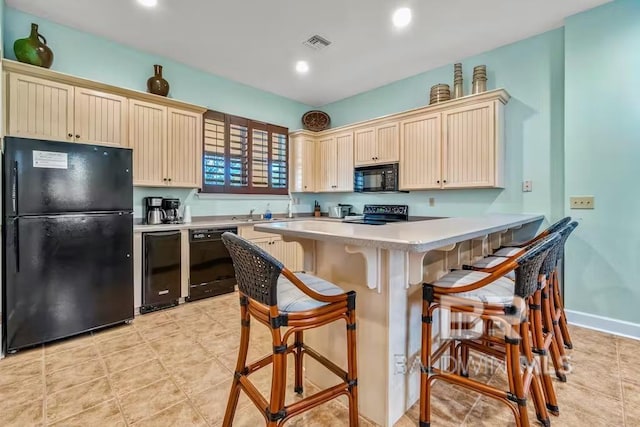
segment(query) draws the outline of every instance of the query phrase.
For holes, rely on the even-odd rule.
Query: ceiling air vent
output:
[[[318,35],[314,35],[307,40],[303,42],[304,45],[314,50],[321,50],[325,48],[331,44],[331,42],[324,38]]]

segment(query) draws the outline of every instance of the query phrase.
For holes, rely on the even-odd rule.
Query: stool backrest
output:
[[[557,232],[558,232],[562,229],[568,224],[570,223],[571,219],[571,217],[566,217],[553,224],[545,230],[546,235],[547,234],[551,234]]]
[[[558,230],[560,238],[556,245],[551,250],[543,262],[540,273],[548,277],[556,268],[562,257],[565,243],[569,236],[578,225],[577,221],[574,221]]]
[[[538,288],[538,280],[542,264],[549,253],[552,249],[559,241],[561,237],[557,232],[546,236],[541,239],[516,260],[518,266],[515,271],[516,278],[515,283],[515,295],[525,299],[532,295]]]
[[[273,306],[277,305],[277,282],[281,272],[284,267],[282,263],[251,242],[233,233],[225,232],[222,236],[222,240],[229,251],[232,258],[239,289],[245,295],[261,303],[269,306]]]

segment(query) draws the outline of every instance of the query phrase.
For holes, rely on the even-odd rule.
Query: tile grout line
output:
[[[162,360],[159,354],[153,347],[150,343],[151,341],[147,340],[143,334],[139,334],[146,345],[148,345],[158,361],[161,365],[168,373],[168,378],[180,391],[186,398],[177,403],[188,401],[190,405],[207,425],[211,425],[198,408],[195,404],[191,399],[189,395],[175,380],[171,371],[168,367]],[[180,330],[183,330],[182,326],[179,322],[172,318],[171,320],[175,322]],[[168,408],[164,408],[163,410],[157,413],[164,411]],[[198,311],[202,311],[199,308],[198,306]],[[176,405],[172,405],[168,407],[172,407]]]
[[[105,371],[107,381],[112,392],[121,417],[124,420],[125,426],[130,426],[122,408],[122,405],[119,396],[114,387],[109,372],[106,362],[101,352],[95,337],[92,332],[91,340],[92,338],[92,343],[98,355],[98,357]]]

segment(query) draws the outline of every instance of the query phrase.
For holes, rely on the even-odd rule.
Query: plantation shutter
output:
[[[229,124],[229,187],[248,188],[249,184],[249,133],[248,120],[236,117],[230,117]]]
[[[271,157],[272,161],[271,168],[271,188],[278,190],[287,190],[288,184],[288,154],[288,133],[286,128],[270,126],[271,140]]]
[[[226,183],[226,127],[224,114],[216,112],[210,111],[205,113],[203,122],[204,128],[203,173],[203,185],[207,191],[218,192],[224,191]]]

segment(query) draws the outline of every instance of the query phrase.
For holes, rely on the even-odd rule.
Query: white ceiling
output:
[[[148,10],[133,0],[6,0],[11,7],[149,52],[167,57],[206,71],[314,106],[320,106],[407,77],[561,26],[565,17],[610,1],[606,0],[320,0],[313,1],[295,0],[158,0],[160,6]],[[413,22],[400,32],[392,27],[391,14],[398,6],[410,6],[413,11]],[[327,48],[317,53],[301,43],[316,33],[334,42]],[[294,71],[295,62],[301,59],[309,61],[311,69],[307,75],[299,76]]]

